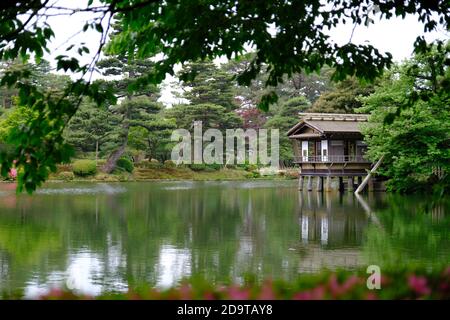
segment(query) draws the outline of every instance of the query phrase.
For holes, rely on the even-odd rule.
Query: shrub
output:
[[[78,176],[86,176],[93,175],[97,172],[96,162],[92,160],[78,160],[73,163],[73,173]]]
[[[144,164],[144,167],[153,169],[157,169],[162,167],[164,165],[161,163],[156,159],[152,159],[154,158],[151,159],[147,162]]]
[[[67,181],[73,180],[74,178],[75,177],[73,172],[67,171],[63,171],[58,174],[58,177],[60,180]]]
[[[134,166],[132,162],[127,158],[123,158],[125,157],[118,159],[117,164],[116,164],[118,168],[122,169],[130,173],[132,173],[134,168]]]
[[[192,171],[203,171],[210,172],[217,171],[221,169],[221,165],[219,164],[191,164],[189,166]]]
[[[118,174],[120,175],[116,175],[116,178],[119,180],[117,181],[124,182],[129,181],[131,180],[129,175],[125,174]]]
[[[258,169],[258,166],[254,164],[244,164],[243,167],[245,170],[250,172],[254,171]]]
[[[176,166],[174,162],[171,160],[168,160],[164,161],[164,166],[168,168],[171,168]]]
[[[156,163],[152,162],[150,162],[146,164],[146,167],[153,169],[156,169],[164,167],[162,166],[164,165],[158,162]]]
[[[259,172],[257,171],[253,171],[248,173],[244,176],[247,178],[251,178],[249,179],[256,178],[260,178],[261,176]]]
[[[215,171],[217,171],[221,169],[222,167],[222,165],[220,164],[214,163],[212,164],[208,164],[207,167]]]
[[[198,171],[202,171],[206,170],[206,165],[204,164],[191,164],[190,167],[191,170],[198,172]]]

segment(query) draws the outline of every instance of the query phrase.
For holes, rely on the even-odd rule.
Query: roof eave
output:
[[[319,131],[320,134],[324,134],[325,132],[320,128],[311,124],[306,121],[302,120],[293,127],[287,132],[287,136],[289,136],[296,132],[298,130],[302,128],[302,126],[307,126],[318,131]]]

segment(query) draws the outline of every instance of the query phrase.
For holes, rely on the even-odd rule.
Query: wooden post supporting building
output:
[[[299,177],[298,188],[301,192],[303,190],[304,178],[301,174]]]
[[[323,177],[317,177],[317,191],[322,192],[323,190]]]
[[[308,191],[312,191],[312,176],[308,176],[307,185],[307,189]]]
[[[331,176],[327,176],[326,178],[325,187],[325,191],[328,192],[332,191],[331,184]]]

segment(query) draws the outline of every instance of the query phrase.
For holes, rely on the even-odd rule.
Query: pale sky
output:
[[[423,34],[423,25],[417,21],[417,17],[409,16],[404,19],[398,18],[393,18],[389,20],[377,21],[368,27],[364,26],[357,26],[353,34],[352,42],[356,44],[367,42],[371,44],[381,52],[391,52],[395,61],[400,61],[411,56],[413,48],[413,44],[417,36]],[[93,17],[85,13],[78,13],[71,16],[58,16],[49,18],[48,22],[53,28],[55,35],[50,47],[51,53],[44,58],[52,61],[54,57],[60,54],[68,54],[65,50],[67,46],[73,43],[85,42],[87,47],[90,48],[91,54],[82,58],[81,62],[88,63],[95,53],[100,40],[100,36],[98,32],[90,30],[88,32],[75,35],[83,26],[86,20]],[[351,36],[353,26],[351,24],[341,25],[329,33],[333,41],[339,44],[343,44],[348,42]],[[166,104],[176,103],[177,99],[171,94],[171,88],[167,85],[175,79],[169,76],[166,79],[163,84],[161,101]],[[426,34],[426,39],[430,41],[437,39],[448,39],[450,35],[443,30]],[[64,0],[59,0],[58,5],[69,7],[74,7],[74,1]],[[76,5],[83,7],[87,0],[76,1]],[[70,37],[72,37],[69,42],[63,43]]]

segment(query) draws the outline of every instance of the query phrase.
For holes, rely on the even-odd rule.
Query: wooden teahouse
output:
[[[367,175],[367,171],[371,169],[371,162],[364,157],[367,147],[363,140],[363,136],[360,129],[360,125],[368,120],[368,115],[360,114],[340,114],[304,113],[300,115],[301,121],[290,129],[287,134],[293,143],[294,153],[294,163],[298,164],[300,168],[299,188],[303,190],[303,181],[306,176],[308,182],[307,186],[308,190],[312,190],[312,179],[317,176],[317,188],[320,192],[324,189],[328,191],[331,187],[331,178],[335,177],[339,177],[339,189],[344,190],[344,177],[346,177],[348,190],[353,191],[355,187],[355,176],[361,182],[363,176]],[[324,177],[326,179],[324,187]]]

